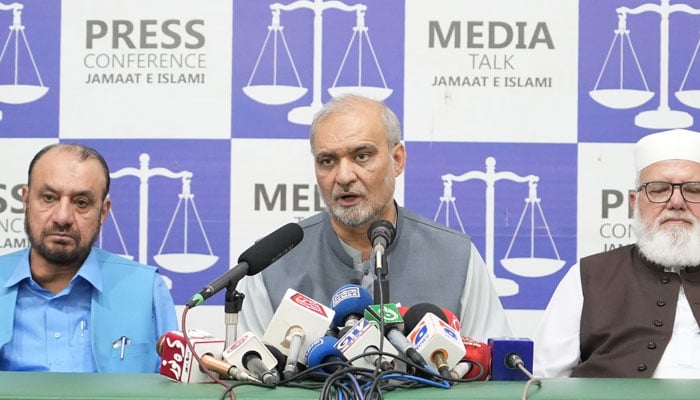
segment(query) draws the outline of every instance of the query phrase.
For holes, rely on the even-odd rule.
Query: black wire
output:
[[[329,399],[333,389],[345,392],[349,398],[362,397],[362,393],[356,393],[357,387],[352,383],[356,383],[360,390],[362,385],[359,383],[363,381],[364,373],[368,373],[373,374],[373,371],[363,368],[356,367],[346,362],[344,368],[340,368],[328,376],[324,383],[320,397],[320,399]],[[342,380],[346,378],[346,377],[351,384],[348,386],[342,384]],[[351,395],[355,392],[355,396]],[[350,378],[351,375],[353,379]]]
[[[245,385],[272,388],[279,386],[300,388],[319,391],[319,400],[326,400],[336,399],[341,396],[346,399],[384,400],[384,393],[401,388],[411,388],[431,386],[425,382],[413,380],[415,374],[427,382],[434,381],[443,385],[446,380],[435,371],[423,367],[414,363],[400,354],[392,354],[375,351],[369,351],[350,360],[328,362],[304,369],[286,380],[282,380],[275,385],[246,381],[233,381],[220,396],[219,400],[224,400],[228,395],[232,395],[234,388]],[[354,366],[351,362],[366,356],[379,356],[383,358],[392,359],[395,365],[402,362],[416,373],[396,369],[382,370],[378,368],[366,368]],[[472,380],[466,380],[451,379],[451,381],[459,382]]]
[[[267,387],[265,388],[275,389],[276,385],[261,383],[263,382],[245,381],[232,381],[220,395],[219,400],[223,400],[229,395],[230,395],[235,388],[246,385],[252,386]]]

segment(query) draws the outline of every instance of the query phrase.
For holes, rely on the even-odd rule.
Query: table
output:
[[[218,399],[223,391],[223,386],[216,384],[186,384],[174,382],[158,374],[94,374],[60,373],[0,372],[0,399],[56,399],[65,400],[76,399],[105,400],[128,399],[176,399],[205,400]],[[528,399],[533,400],[575,399],[606,400],[682,399],[693,400],[700,398],[700,380],[615,379],[585,378],[563,378],[559,379],[542,379],[542,387],[532,386],[529,391]],[[423,400],[430,399],[461,400],[520,399],[524,385],[523,381],[483,382],[461,383],[447,390],[435,388],[405,389],[385,393],[386,400]],[[282,387],[272,389],[250,386],[235,388],[236,400],[259,399],[279,399],[302,400],[318,399],[319,391]]]

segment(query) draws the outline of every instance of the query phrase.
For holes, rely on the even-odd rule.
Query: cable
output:
[[[186,304],[182,314],[181,321],[182,332],[186,347],[189,349],[194,358],[197,362],[202,370],[217,383],[225,387],[229,386],[218,376],[219,375],[212,371],[203,363],[199,354],[197,354],[189,337],[187,331],[186,323],[188,311],[192,308]],[[235,400],[236,398],[234,393],[227,389],[222,398],[226,398],[225,393],[230,392],[230,396],[231,400]]]
[[[235,400],[235,394],[233,390],[237,387],[245,385],[264,387],[274,389],[277,385],[270,384],[266,384],[261,382],[247,381],[234,381],[230,384],[228,384],[226,388],[222,393],[218,399],[223,400],[230,394]]]
[[[519,355],[515,353],[511,353],[506,358],[506,366],[510,368],[516,368],[523,372],[529,379],[524,386],[523,391],[521,396],[521,400],[526,400],[528,393],[530,387],[535,383],[541,389],[541,380],[533,375],[525,366],[523,361]]]
[[[468,381],[464,380],[443,378],[427,365],[419,365],[402,355],[386,353],[379,351],[368,351],[347,361],[334,361],[307,368],[287,379],[281,381],[276,385],[270,385],[259,382],[247,381],[224,382],[216,373],[210,370],[202,363],[199,355],[194,352],[193,345],[187,333],[186,326],[187,313],[191,307],[186,306],[183,312],[181,324],[186,345],[192,353],[194,358],[202,365],[202,370],[216,382],[226,387],[219,397],[220,400],[230,399],[236,400],[234,388],[244,385],[251,385],[270,388],[278,386],[295,387],[320,391],[319,400],[383,400],[385,392],[401,388],[433,387],[445,389],[450,388],[453,382]],[[352,365],[352,361],[367,356],[377,356],[393,360],[393,364],[389,362],[383,363],[384,369],[377,366],[370,368],[363,368]],[[422,375],[416,376],[386,366],[395,365],[400,361]],[[514,358],[513,363],[517,366],[518,360]],[[333,369],[332,373],[322,372]],[[382,317],[379,322],[384,322]]]

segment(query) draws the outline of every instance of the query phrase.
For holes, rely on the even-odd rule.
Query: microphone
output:
[[[440,375],[446,378],[452,378],[450,371],[458,362],[462,360],[466,352],[465,348],[460,335],[453,327],[431,312],[427,312],[410,332],[407,336],[409,340],[415,347],[419,353],[429,361],[430,365],[436,368]],[[408,315],[412,310],[409,309],[406,314]]]
[[[187,333],[192,346],[197,354],[201,354],[200,358],[202,366],[195,358],[186,343],[182,331],[170,331],[160,337],[156,344],[156,350],[161,359],[160,374],[172,380],[185,383],[206,383],[214,380],[204,372],[203,366],[212,371],[232,379],[242,381],[259,381],[244,371],[221,360],[222,352],[226,342],[222,339],[216,338],[203,331],[191,330]]]
[[[283,226],[257,242],[241,254],[238,260],[238,264],[223,274],[207,285],[198,293],[193,296],[186,305],[190,308],[202,304],[204,301],[232,283],[236,283],[246,275],[255,275],[283,256],[300,243],[303,238],[303,230],[297,223],[290,223]]]
[[[389,293],[388,266],[384,254],[386,249],[392,242],[396,234],[395,228],[389,221],[383,220],[379,220],[373,222],[368,229],[367,235],[373,249],[375,264],[375,270],[376,274],[374,288],[375,303],[385,303],[390,297]]]
[[[491,356],[490,349],[486,343],[477,341],[465,336],[460,336],[466,353],[461,361],[460,361],[449,371],[453,379],[481,380],[487,380],[490,374],[491,360]],[[429,303],[420,303],[410,308],[412,312],[407,314],[409,307],[399,307],[399,310],[404,317],[405,325],[405,330],[410,332],[418,324],[413,322],[418,316],[427,312],[432,312],[446,322],[457,332],[461,332],[461,323],[455,314],[447,308],[435,306]],[[439,310],[444,314],[444,319],[440,314]]]
[[[456,331],[461,332],[461,323],[455,313],[446,308],[442,307],[439,308],[442,313],[436,311],[439,310],[429,303],[419,303],[412,307],[418,306],[422,304],[427,304],[430,309],[426,309],[420,317],[426,312],[432,312],[442,319],[455,329]],[[409,307],[403,306],[398,307],[399,311],[404,319]],[[414,323],[409,329],[407,321],[406,325],[407,325],[406,331],[410,331],[415,325]],[[417,322],[419,319],[415,321]]]
[[[395,369],[395,362],[384,360],[383,355],[392,355],[394,360],[398,357],[398,351],[389,341],[385,341],[382,346],[383,348],[382,354],[378,354],[380,345],[381,333],[377,327],[362,317],[340,337],[334,345],[337,350],[356,367],[371,369],[378,368],[385,371]]]
[[[308,348],[305,354],[306,365],[310,368],[319,367],[320,370],[331,375],[341,367],[340,363],[344,363],[347,361],[343,355],[334,346],[338,339],[330,336],[323,336],[312,343]]]
[[[304,354],[312,342],[314,338],[324,336],[335,313],[332,309],[290,288],[285,293],[268,326],[263,336],[262,341],[275,347],[287,357],[285,368],[284,379],[288,379],[298,372],[297,362],[304,362],[298,358],[300,354]]]
[[[375,254],[379,253],[383,254],[388,246],[392,243],[396,234],[396,230],[391,222],[384,220],[377,220],[371,224],[368,230],[368,238],[374,250]],[[379,263],[376,267],[380,268]]]
[[[441,308],[431,303],[418,303],[406,309],[406,311],[402,314],[404,321],[404,333],[407,334],[415,328],[424,316],[428,313],[432,313],[443,321],[448,322],[448,318]]]
[[[255,336],[248,331],[227,348],[223,352],[223,359],[230,364],[241,366],[252,373],[252,375],[266,384],[275,385],[279,382],[279,377],[277,374],[277,360],[264,344]]]
[[[276,368],[278,376],[283,376],[284,370],[284,366],[287,362],[287,358],[280,350],[273,346],[268,344],[264,344],[265,346],[275,359],[276,361]]]
[[[407,356],[413,362],[423,367],[428,365],[424,358],[402,332],[404,326],[404,322],[396,305],[392,303],[386,303],[382,310],[379,305],[370,305],[365,309],[364,318],[379,327],[383,325],[385,330],[384,334],[391,344],[398,350]],[[382,311],[383,309],[383,323],[381,323],[382,319]]]
[[[288,361],[288,357],[283,354],[278,348],[269,344],[265,344],[265,346],[270,352],[276,360],[276,366],[277,374],[285,380],[289,379],[289,377],[285,375],[285,370],[287,367]],[[304,370],[305,366],[297,361],[294,371],[295,376],[299,372]]]
[[[491,371],[491,380],[529,380],[532,376],[531,372],[533,363],[533,341],[527,338],[516,338],[505,337],[501,338],[492,338],[488,339],[488,345],[491,351],[492,360]]]
[[[365,288],[360,285],[354,284],[349,284],[341,287],[335,292],[331,298],[331,308],[335,311],[335,315],[332,321],[333,326],[341,328],[348,327],[352,327],[359,319],[363,318],[364,309],[372,304],[373,300],[372,296]],[[342,336],[343,331],[338,336]]]
[[[478,380],[484,381],[488,379],[490,375],[491,365],[492,361],[491,350],[486,343],[480,342],[465,336],[461,336],[466,352],[463,358],[451,371],[453,378],[457,379]]]
[[[441,309],[443,313],[444,313],[446,318],[445,321],[446,322],[456,330],[456,331],[461,332],[461,323],[458,317],[450,310],[446,308],[442,307]]]

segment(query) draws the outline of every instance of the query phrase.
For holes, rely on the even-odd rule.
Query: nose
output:
[[[73,206],[69,198],[61,198],[56,204],[53,211],[52,217],[54,223],[62,227],[69,226],[73,223]]]
[[[667,207],[671,209],[683,209],[686,207],[686,203],[682,196],[681,186],[674,186],[673,189],[672,195],[667,204]]]
[[[357,178],[354,168],[355,165],[351,162],[342,158],[338,164],[336,176],[336,183],[342,186],[346,186],[354,182]]]

